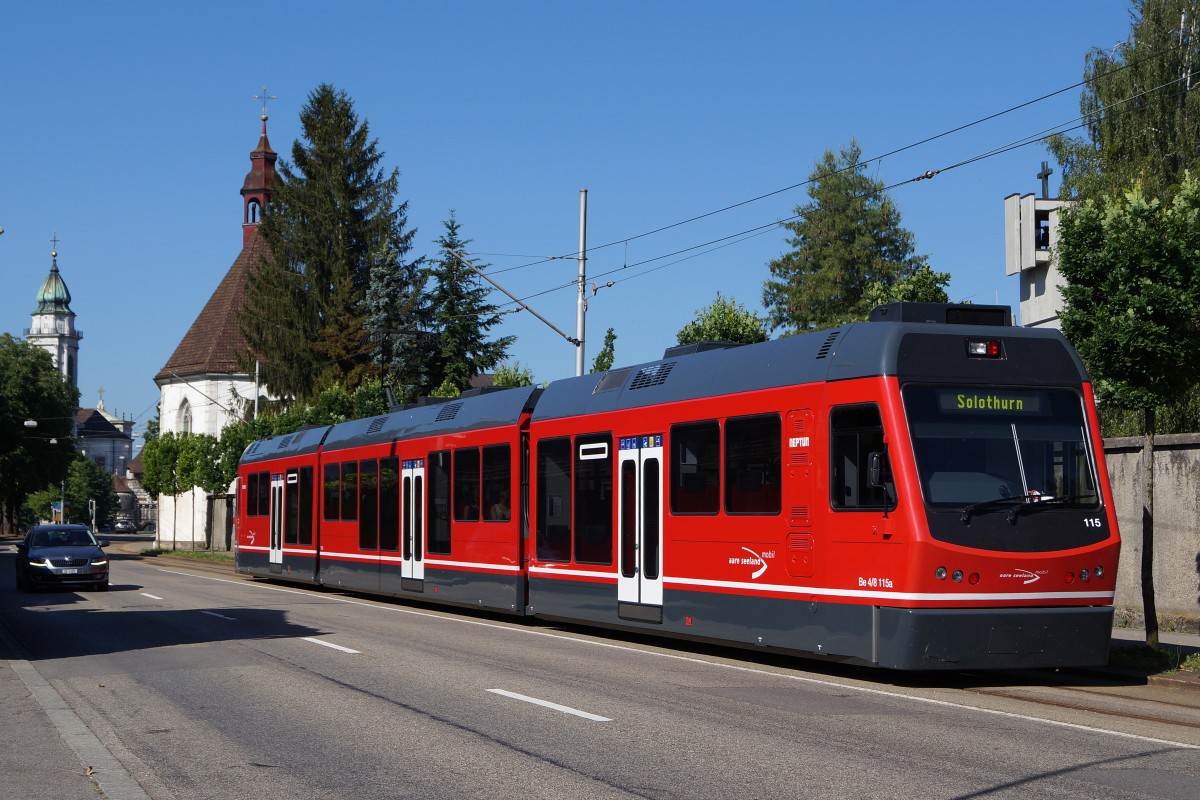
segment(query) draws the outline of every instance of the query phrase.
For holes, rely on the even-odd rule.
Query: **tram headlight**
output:
[[[1094,576],[1098,579],[1102,578],[1104,574],[1104,570],[1102,566],[1097,566],[1094,571]]]
[[[963,572],[960,570],[955,570],[951,576],[953,581],[957,583],[961,583],[963,579]]]
[[[1085,582],[1089,581],[1090,577],[1090,572],[1086,569],[1081,569],[1079,572],[1079,577],[1081,581]]]
[[[935,571],[935,577],[939,580],[945,580],[947,573],[947,569],[943,566],[939,566]]]

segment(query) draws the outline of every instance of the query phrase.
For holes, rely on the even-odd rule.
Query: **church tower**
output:
[[[243,247],[247,246],[257,230],[263,209],[269,197],[274,178],[277,155],[271,148],[268,140],[266,127],[267,115],[264,107],[262,117],[262,131],[257,147],[250,154],[252,166],[244,181],[241,191],[244,204],[243,235]]]
[[[28,342],[49,352],[56,367],[74,387],[78,387],[78,347],[83,334],[75,328],[75,313],[70,309],[71,295],[59,271],[56,250],[51,250],[52,266],[37,295],[37,307],[32,316],[32,325],[25,335]],[[57,245],[56,237],[52,242]]]
[[[218,437],[226,425],[241,418],[245,407],[252,406],[258,390],[253,375],[246,373],[238,361],[247,347],[237,318],[243,303],[247,276],[270,252],[259,230],[262,212],[268,202],[275,175],[276,154],[271,148],[266,131],[267,117],[264,106],[260,139],[250,155],[251,167],[240,191],[243,199],[242,249],[174,352],[154,379],[160,390],[159,416],[161,432],[210,434]]]

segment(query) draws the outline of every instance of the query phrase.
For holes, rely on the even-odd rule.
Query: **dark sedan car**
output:
[[[16,580],[19,590],[28,591],[42,587],[78,587],[106,591],[109,585],[109,571],[108,556],[100,549],[110,544],[105,540],[98,541],[85,525],[39,525],[32,527],[17,548],[16,567]]]

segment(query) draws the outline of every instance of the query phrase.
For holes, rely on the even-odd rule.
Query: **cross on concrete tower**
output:
[[[1046,161],[1043,161],[1041,165],[1041,171],[1036,176],[1041,180],[1042,186],[1042,195],[1041,199],[1049,200],[1049,187],[1048,180],[1050,175],[1053,174],[1054,170],[1050,169]]]

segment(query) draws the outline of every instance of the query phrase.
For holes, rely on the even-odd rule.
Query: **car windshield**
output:
[[[63,547],[96,545],[96,541],[89,531],[82,529],[55,529],[36,531],[32,534],[31,547]]]

